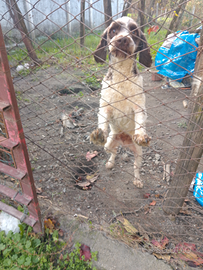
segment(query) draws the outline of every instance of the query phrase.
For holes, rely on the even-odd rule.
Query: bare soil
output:
[[[47,69],[38,71],[25,77],[18,76],[14,78],[14,85],[18,100],[20,112],[25,134],[35,181],[39,197],[43,218],[49,211],[59,216],[84,216],[96,224],[109,224],[115,221],[115,216],[121,213],[133,224],[137,221],[151,238],[159,239],[166,235],[173,245],[185,241],[195,243],[198,248],[202,247],[202,208],[195,200],[191,192],[188,193],[187,201],[184,206],[184,211],[176,217],[167,216],[162,209],[162,203],[167,191],[172,184],[163,179],[163,164],[170,164],[172,177],[186,130],[188,115],[188,111],[183,107],[183,102],[190,94],[190,89],[161,88],[165,81],[152,81],[150,72],[143,72],[144,86],[146,93],[148,119],[147,124],[147,132],[152,138],[150,147],[143,149],[143,159],[141,174],[144,184],[144,189],[137,189],[133,184],[133,167],[134,157],[130,151],[122,148],[119,149],[115,167],[111,170],[107,170],[105,166],[108,156],[102,148],[89,143],[89,135],[96,128],[100,93],[99,89],[91,89],[85,82],[85,74],[79,70],[63,70],[54,66]],[[86,176],[93,174],[99,176],[91,187],[86,190],[77,187],[76,183],[84,180]],[[62,125],[60,118],[62,113],[67,113],[74,122],[74,128],[65,128],[61,137]],[[87,151],[98,151],[98,155],[89,161],[85,160]],[[7,179],[7,185],[15,185]],[[76,112],[81,108],[79,116]],[[203,170],[200,166],[199,170]]]

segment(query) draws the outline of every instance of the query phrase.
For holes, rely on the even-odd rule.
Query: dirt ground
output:
[[[148,120],[147,121],[147,132],[152,138],[150,147],[143,149],[143,159],[141,173],[144,184],[144,189],[137,189],[133,184],[133,166],[134,158],[130,150],[119,148],[115,166],[112,170],[108,170],[104,167],[109,155],[101,148],[89,143],[89,135],[95,128],[97,124],[97,115],[99,104],[99,89],[91,89],[85,81],[85,74],[79,70],[62,70],[54,65],[45,70],[40,70],[26,77],[16,76],[13,81],[18,100],[20,112],[25,134],[35,181],[37,189],[43,217],[48,213],[52,212],[59,216],[84,216],[96,224],[109,224],[115,221],[115,216],[121,213],[133,224],[139,223],[145,231],[151,238],[160,239],[166,236],[170,239],[170,245],[186,241],[196,244],[197,248],[202,248],[202,210],[190,191],[182,213],[175,217],[168,216],[163,212],[162,205],[164,197],[171,184],[163,179],[163,164],[170,164],[172,176],[186,130],[188,114],[182,103],[190,94],[190,89],[176,89],[170,88],[164,89],[160,87],[165,84],[164,80],[160,81],[152,81],[150,72],[143,72],[146,95]],[[76,182],[83,182],[86,176],[93,174],[98,177],[92,186],[86,190],[77,187]],[[62,124],[60,120],[62,112],[68,114],[73,121],[72,128],[64,128],[62,137]],[[99,154],[88,162],[86,159],[86,153],[95,151]],[[7,185],[14,186],[13,182],[6,179]],[[200,166],[199,171],[203,170]]]

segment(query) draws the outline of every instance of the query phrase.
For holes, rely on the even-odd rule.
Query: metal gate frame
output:
[[[22,194],[4,185],[0,184],[0,193],[27,207],[29,212],[29,215],[24,214],[13,207],[6,204],[0,201],[0,209],[27,224],[33,227],[34,231],[38,233],[42,232],[41,214],[34,183],[34,180],[30,163],[25,139],[16,98],[11,75],[2,30],[0,24],[0,112],[5,126],[6,136],[0,136],[0,142],[1,152],[8,148],[12,155],[14,162],[14,168],[1,162],[0,163],[0,172],[1,172],[19,180],[22,192]]]

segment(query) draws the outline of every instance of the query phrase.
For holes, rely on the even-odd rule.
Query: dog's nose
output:
[[[123,37],[117,40],[117,44],[121,46],[125,46],[129,45],[129,41],[128,37],[124,36],[126,37]]]

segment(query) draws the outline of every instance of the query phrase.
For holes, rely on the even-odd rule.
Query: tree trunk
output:
[[[123,6],[122,17],[125,16],[127,16],[129,8],[130,8],[132,1],[133,0],[125,0]]]
[[[175,25],[174,23],[174,27],[173,31],[176,32],[178,30],[180,29],[178,29],[182,22],[183,16],[185,9],[185,8],[187,4],[188,3],[184,3],[181,7],[181,9],[177,20],[176,21]]]
[[[81,8],[80,23],[80,46],[82,47],[84,46],[85,26],[85,0],[81,0]]]
[[[190,185],[195,174],[203,153],[203,53],[202,49],[203,41],[203,28],[201,32],[200,45],[196,59],[196,60],[192,93],[196,93],[195,99],[195,104],[194,104],[188,125],[186,135],[184,139],[182,149],[179,156],[170,190],[169,190],[164,203],[163,210],[168,214],[178,214],[182,207]]]
[[[29,34],[26,26],[24,20],[23,16],[16,2],[16,0],[6,0],[6,4],[9,10],[10,15],[13,20],[14,26],[20,31],[22,38],[22,40],[24,43],[28,52],[29,57],[34,61],[34,62],[39,63],[40,61],[37,57],[35,50],[29,37]]]
[[[179,0],[177,4],[178,6],[175,11],[171,22],[169,28],[167,32],[166,37],[171,33],[177,31],[175,30],[176,26],[178,29],[179,24],[177,22],[179,21],[179,17],[181,14],[179,16],[179,13],[182,7],[184,8],[185,6],[185,2],[183,5],[182,3],[186,1],[184,0]]]
[[[140,8],[139,13],[140,21],[140,25],[141,27],[140,28],[144,34],[145,23],[146,19],[145,18],[145,0],[140,0]]]
[[[148,18],[148,23],[152,18],[153,12],[152,11],[152,7],[154,11],[155,0],[151,0],[149,6],[147,10]]]
[[[103,0],[104,9],[105,17],[105,24],[106,28],[111,24],[112,20],[112,11],[111,4],[111,0]]]

